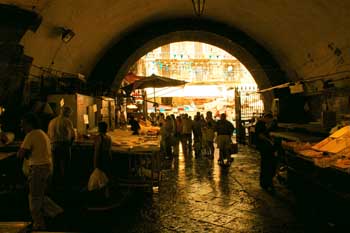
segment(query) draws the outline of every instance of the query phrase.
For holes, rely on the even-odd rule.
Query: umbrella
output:
[[[151,76],[145,77],[135,81],[135,82],[126,86],[125,86],[121,88],[127,92],[127,93],[131,93],[131,91],[136,89],[153,88],[157,88],[168,87],[184,85],[188,82],[185,81],[174,79],[169,78],[153,74]],[[155,91],[154,93],[154,103],[155,101]]]
[[[187,83],[186,81],[178,80],[152,74],[152,75],[147,77],[141,78],[130,84],[126,86],[125,86],[121,88],[127,92],[131,92],[131,91],[136,89],[153,88],[157,88],[168,87],[184,85]]]
[[[187,82],[181,80],[173,79],[153,74],[152,75],[135,81],[133,84],[133,88],[135,89],[154,88],[160,88],[165,87],[178,86],[186,84]]]
[[[144,76],[140,76],[133,74],[135,73],[130,72],[124,77],[123,81],[124,81],[128,84],[134,83],[134,82],[143,78],[144,78]]]
[[[124,78],[122,82],[124,85],[124,86],[120,88],[125,91],[127,96],[130,96],[131,92],[134,90],[133,85],[134,82],[141,79],[145,78],[144,76],[140,76],[133,74],[135,73],[129,72]]]

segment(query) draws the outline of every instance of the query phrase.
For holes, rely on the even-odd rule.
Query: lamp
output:
[[[75,33],[70,29],[62,28],[62,31],[61,38],[63,42],[68,43],[75,35]]]
[[[205,0],[192,0],[192,3],[194,11],[196,16],[201,16],[203,13],[204,12]]]

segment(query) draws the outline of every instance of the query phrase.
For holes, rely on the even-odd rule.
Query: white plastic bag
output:
[[[88,183],[88,190],[91,191],[100,189],[106,186],[108,182],[108,178],[104,172],[97,168],[95,168],[90,177]]]

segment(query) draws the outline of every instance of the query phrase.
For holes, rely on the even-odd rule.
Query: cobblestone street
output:
[[[168,169],[164,171],[162,182],[160,188],[154,191],[153,195],[136,194],[123,207],[108,214],[104,217],[99,213],[89,217],[91,226],[86,229],[92,229],[98,226],[108,226],[106,231],[119,232],[245,232],[249,233],[260,232],[268,232],[272,233],[283,232],[288,233],[305,232],[303,224],[298,221],[293,210],[294,204],[293,195],[282,186],[278,184],[274,195],[265,192],[259,186],[259,154],[253,149],[240,145],[240,151],[235,157],[234,163],[228,168],[221,168],[216,161],[218,154],[213,161],[205,159],[185,158],[181,155],[172,161]],[[101,222],[97,225],[96,218]]]
[[[272,194],[266,192],[259,187],[259,164],[260,156],[255,150],[241,145],[232,165],[227,168],[220,167],[217,163],[217,153],[213,161],[202,158],[186,158],[182,155],[167,163],[168,167],[164,170],[161,185],[152,192],[128,191],[126,197],[118,207],[102,210],[91,211],[81,207],[82,194],[77,193],[68,198],[56,198],[65,210],[64,214],[53,221],[49,227],[49,231],[85,232],[133,232],[137,233],[156,232],[237,232],[255,233],[259,232],[280,233],[278,232],[291,233],[307,232],[303,222],[297,217],[295,204],[294,195],[276,181],[276,193]],[[3,220],[10,221],[30,221],[29,214],[25,214],[26,199],[24,197],[22,202],[17,201],[17,211]]]

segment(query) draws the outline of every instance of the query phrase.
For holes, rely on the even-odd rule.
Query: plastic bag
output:
[[[91,191],[100,189],[106,186],[109,180],[105,173],[101,170],[97,168],[95,168],[90,177],[88,183],[88,190]]]

